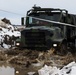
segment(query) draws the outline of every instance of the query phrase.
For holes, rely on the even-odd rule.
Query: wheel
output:
[[[68,51],[67,50],[67,43],[65,42],[66,43],[61,43],[60,48],[59,46],[59,51],[60,55],[66,55]]]

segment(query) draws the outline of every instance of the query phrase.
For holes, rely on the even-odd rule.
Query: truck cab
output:
[[[26,24],[26,28],[25,29],[21,31],[21,43],[19,45],[24,48],[30,48],[37,49],[35,48],[42,49],[40,48],[49,49],[53,47],[58,47],[61,42],[65,39],[66,39],[66,27],[64,25],[58,24],[58,22],[66,23],[67,19],[67,14],[68,14],[67,10],[56,9],[52,8],[43,8],[34,6],[31,10],[27,11],[26,20],[25,19]],[[57,23],[55,23],[56,21]]]

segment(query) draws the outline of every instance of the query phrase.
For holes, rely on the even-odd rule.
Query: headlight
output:
[[[57,44],[53,44],[53,47],[57,47]]]
[[[21,43],[16,43],[17,46],[21,45],[19,44]]]

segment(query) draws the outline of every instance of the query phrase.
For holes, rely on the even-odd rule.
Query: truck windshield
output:
[[[60,13],[57,13],[53,14],[49,14],[51,15],[46,14],[42,14],[34,15],[35,14],[29,16],[33,16],[28,18],[30,19],[28,21],[30,25],[33,24],[37,25],[41,25],[45,26],[46,25],[50,25],[50,22],[46,21],[45,20],[58,21],[57,22],[60,20]],[[40,20],[43,19],[44,19],[44,20]],[[37,18],[38,18],[38,19],[37,20]],[[40,18],[40,19],[39,20],[39,18]]]

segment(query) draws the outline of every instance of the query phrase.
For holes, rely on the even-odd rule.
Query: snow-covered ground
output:
[[[62,68],[63,69],[58,68],[55,66],[51,67],[53,66],[48,66],[46,65],[42,68],[39,70],[38,71],[39,75],[76,75],[76,63],[74,61],[70,63]]]
[[[11,47],[10,45],[5,43],[4,41],[9,40],[10,41],[9,37],[10,38],[14,37],[12,36],[16,37],[20,37],[21,36],[20,31],[15,31],[14,27],[11,25],[7,24],[4,26],[1,25],[1,22],[0,24],[0,46],[4,48],[8,48],[7,49]],[[4,38],[8,37],[7,38],[7,39]]]

